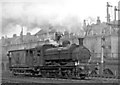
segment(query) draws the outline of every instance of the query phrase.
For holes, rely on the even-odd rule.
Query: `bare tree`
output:
[[[84,19],[84,24],[83,29],[85,33],[85,37],[89,35],[88,34],[92,31],[92,25],[95,21],[95,19],[91,17],[88,17],[85,21]],[[86,22],[87,20],[87,24]]]
[[[89,24],[90,25],[94,23],[95,21],[96,20],[92,17],[89,17],[86,19]]]
[[[85,37],[89,35],[87,34],[89,34],[91,30],[91,26],[87,25],[89,26],[83,27],[85,33]]]

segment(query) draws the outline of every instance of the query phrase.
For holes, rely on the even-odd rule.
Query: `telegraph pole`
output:
[[[107,3],[107,23],[110,23],[110,16],[109,11],[109,7],[112,7],[112,5],[109,5],[108,1]]]
[[[116,13],[117,9],[115,5],[114,10],[114,21],[116,21]]]
[[[116,12],[119,11],[120,11],[120,9],[117,9],[116,5],[114,8],[114,21],[116,21]]]
[[[104,42],[105,42],[105,38],[104,34],[105,34],[103,30],[102,31],[101,44],[101,66],[100,64],[101,67],[100,74],[103,74],[104,62],[104,51],[105,47]],[[113,7],[110,5],[109,4],[107,1],[107,11],[106,9],[107,13],[107,22],[109,25],[110,21],[110,16],[109,11],[109,7]],[[111,31],[111,30],[110,29],[110,31]]]
[[[22,44],[23,42],[23,28],[22,26],[20,35],[21,39]]]
[[[100,72],[101,76],[103,73],[104,61],[104,51],[105,47],[104,42],[105,42],[104,31],[102,31],[101,44],[101,62],[100,69],[101,67]]]

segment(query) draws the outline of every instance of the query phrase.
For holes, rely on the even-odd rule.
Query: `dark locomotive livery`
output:
[[[62,46],[55,46],[51,44],[46,44],[29,49],[15,50],[9,51],[8,58],[9,56],[9,67],[11,71],[14,75],[22,75],[20,74],[27,75],[33,75],[45,77],[53,77],[70,78],[85,78],[89,73],[89,69],[87,65],[91,55],[89,50],[83,45],[83,38],[79,38],[79,45],[74,44],[70,45],[70,43],[67,44],[65,43],[64,42]]]

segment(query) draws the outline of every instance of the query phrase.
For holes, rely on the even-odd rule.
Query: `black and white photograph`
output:
[[[96,85],[98,84],[119,85],[120,77],[120,0],[0,0],[0,62],[1,66],[0,67],[0,84],[3,85],[20,85],[35,84],[46,85],[44,84],[51,85],[61,85],[65,84],[80,85]]]

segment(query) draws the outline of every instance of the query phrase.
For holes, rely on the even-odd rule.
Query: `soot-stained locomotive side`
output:
[[[86,78],[84,77],[88,76],[89,71],[88,62],[90,58],[90,52],[83,44],[83,38],[79,38],[79,45],[74,44],[70,45],[70,43],[66,44],[66,46],[60,46],[62,47],[51,45],[53,44],[45,44],[40,46],[34,47],[36,48],[27,49],[15,50],[9,51],[8,58],[9,56],[9,65],[11,72],[15,75],[22,75],[20,74],[27,75],[34,75],[39,76],[37,75],[44,77],[51,77],[74,78],[78,77],[81,78]]]

